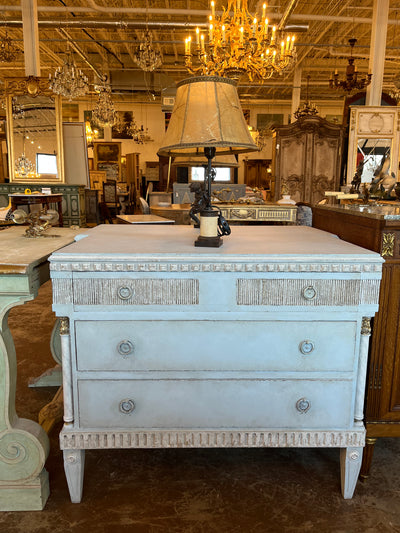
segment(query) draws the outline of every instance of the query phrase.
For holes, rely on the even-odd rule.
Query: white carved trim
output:
[[[250,262],[252,263],[233,261],[228,263],[222,262],[181,262],[177,263],[169,262],[146,262],[124,261],[123,263],[115,262],[95,262],[91,261],[83,262],[57,262],[53,260],[50,265],[51,271],[60,272],[66,271],[87,272],[322,272],[355,273],[365,272],[378,273],[382,271],[382,267],[381,263],[356,263],[352,262],[324,263],[294,262]]]
[[[121,448],[215,448],[248,447],[357,447],[365,446],[365,432],[364,428],[346,431],[270,431],[234,430],[230,431],[210,430],[171,430],[101,431],[87,431],[71,430],[64,428],[60,434],[60,446],[62,450],[73,449],[98,449]]]

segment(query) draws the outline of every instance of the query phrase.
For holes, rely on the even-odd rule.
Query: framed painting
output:
[[[93,147],[94,161],[94,169],[100,171],[107,171],[107,178],[116,179],[120,179],[121,167],[121,142],[112,142],[106,143],[100,142],[96,142]]]

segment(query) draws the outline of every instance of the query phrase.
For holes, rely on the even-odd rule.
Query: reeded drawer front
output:
[[[84,279],[76,278],[73,282],[73,303],[76,305],[122,305],[197,305],[199,298],[199,283],[197,279],[132,279],[98,278]]]
[[[322,279],[252,279],[238,278],[237,283],[237,305],[271,306],[356,306],[361,303],[368,304],[375,304],[378,300],[380,280],[363,280],[355,279],[351,280],[335,279],[326,280]]]
[[[248,428],[346,429],[350,426],[352,383],[347,381],[277,380],[155,380],[110,381],[82,380],[78,382],[79,404],[79,425],[84,428]]]
[[[236,370],[265,371],[353,371],[357,322],[323,322],[207,321],[170,321],[75,321],[78,371],[111,370],[117,371],[130,370],[209,370],[232,371]]]

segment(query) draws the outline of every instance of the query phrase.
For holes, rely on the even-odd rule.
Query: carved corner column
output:
[[[48,472],[43,468],[49,452],[49,439],[43,428],[36,422],[18,417],[16,413],[15,402],[17,371],[16,356],[14,341],[8,326],[8,315],[11,308],[32,299],[33,295],[26,291],[27,280],[9,277],[7,285],[13,284],[13,288],[8,288],[9,294],[0,294],[0,511],[39,510],[43,509],[49,494]]]
[[[365,388],[366,380],[368,356],[369,342],[371,334],[370,317],[363,317],[362,321],[360,343],[358,367],[358,372],[355,403],[354,420],[356,426],[363,426],[364,411],[363,413],[364,405]]]

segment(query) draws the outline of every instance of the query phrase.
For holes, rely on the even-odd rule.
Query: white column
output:
[[[31,76],[40,77],[40,66],[39,43],[38,21],[37,10],[37,0],[21,0],[23,29],[24,52],[25,70],[25,76]]]
[[[299,108],[300,104],[301,89],[302,69],[301,67],[296,67],[294,71],[293,88],[292,92],[291,113],[291,122],[294,122],[294,115],[295,111]]]
[[[381,99],[386,48],[387,30],[389,7],[389,0],[374,0],[371,39],[370,51],[369,70],[372,75],[371,84],[367,87],[366,96],[366,106],[377,106],[381,105]]]

